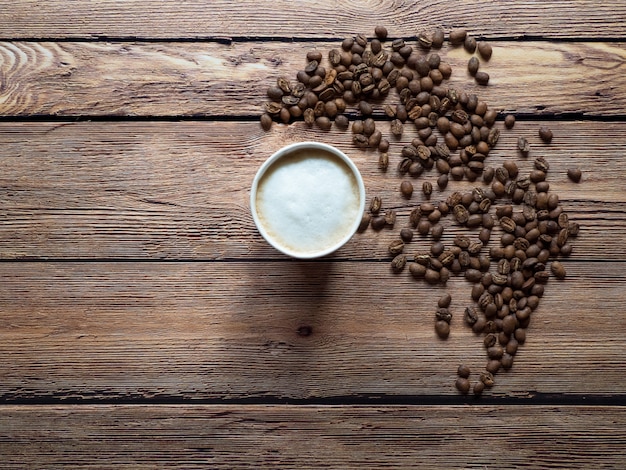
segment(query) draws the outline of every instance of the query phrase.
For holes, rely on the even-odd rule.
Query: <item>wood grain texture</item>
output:
[[[0,263],[0,308],[3,320],[0,326],[0,398],[5,400],[198,399],[320,399],[336,397],[411,396],[437,395],[457,396],[454,384],[458,363],[470,365],[474,382],[487,362],[481,338],[463,324],[463,310],[471,303],[469,282],[454,276],[445,289],[412,279],[408,272],[393,276],[386,262],[285,262],[230,262]],[[499,373],[490,396],[531,398],[536,394],[623,394],[626,387],[624,292],[624,263],[586,263],[567,260],[568,277],[563,281],[550,280],[511,370]],[[453,297],[452,336],[446,341],[438,340],[433,329],[436,300],[447,290]],[[303,325],[312,329],[310,337],[297,334]]]
[[[317,37],[338,38],[359,33],[373,34],[374,27],[379,24],[386,25],[393,36],[414,36],[423,29],[442,27],[447,31],[454,27],[464,27],[477,36],[503,36],[510,37],[537,36],[555,38],[623,37],[623,25],[626,21],[626,7],[622,2],[574,1],[547,2],[522,0],[500,2],[463,0],[454,2],[405,0],[399,1],[340,1],[330,0],[316,1],[314,6],[282,0],[269,2],[239,1],[235,3],[225,0],[207,2],[196,0],[174,3],[165,0],[151,1],[128,0],[121,3],[113,0],[81,0],[72,2],[72,8],[67,8],[67,3],[61,0],[49,0],[43,3],[32,0],[22,0],[17,4],[3,0],[0,4],[0,37],[25,38],[89,38],[112,37],[169,38],[281,37],[288,38]]]
[[[236,469],[241,468],[347,468],[412,468],[449,469],[453,468],[598,469],[621,468],[626,461],[626,409],[612,407],[477,406],[391,407],[358,407],[228,406],[37,406],[5,406],[0,409],[0,448],[5,469],[42,468],[186,468]]]
[[[325,52],[340,43],[316,42],[260,42],[224,44],[194,42],[172,43],[92,42],[1,42],[0,47],[0,115],[11,116],[47,115],[74,116],[258,116],[266,99],[266,90],[281,74],[295,79],[297,71],[304,67],[306,51],[317,48]],[[495,108],[523,114],[537,115],[571,113],[590,115],[623,115],[626,107],[626,76],[623,72],[626,55],[624,43],[568,43],[495,41],[493,58],[482,68],[491,74],[490,86],[478,87],[466,71],[469,54],[462,48],[443,48],[439,54],[454,67],[449,85],[475,93]],[[397,103],[396,92],[389,96],[390,102]]]
[[[289,126],[277,125],[265,134],[257,123],[233,122],[112,122],[84,123],[0,123],[0,204],[0,257],[5,259],[46,258],[82,259],[107,258],[144,259],[284,259],[259,236],[249,212],[249,187],[259,166],[273,152],[287,143],[304,140],[317,140],[336,145],[353,158],[364,177],[368,196],[381,195],[384,207],[398,210],[397,229],[361,233],[335,254],[335,258],[386,259],[388,244],[408,222],[409,211],[424,199],[417,191],[409,202],[400,196],[397,168],[400,149],[416,135],[409,125],[401,140],[392,143],[390,171],[382,174],[377,166],[377,153],[358,151],[350,144],[351,133],[336,130],[326,133],[306,128],[302,123]],[[581,260],[626,260],[626,250],[621,242],[626,236],[626,195],[623,184],[626,173],[622,158],[626,152],[625,123],[581,122],[551,122],[555,137],[550,146],[541,145],[537,132],[539,121],[518,122],[512,131],[503,130],[499,143],[486,162],[496,167],[506,159],[517,159],[523,173],[531,170],[534,156],[545,156],[551,165],[548,179],[570,217],[584,227],[574,243],[574,258]],[[534,147],[528,160],[515,157],[517,136],[526,136]],[[453,190],[467,190],[481,183],[451,182],[445,192],[434,191],[432,201],[443,200]],[[462,230],[449,217],[442,220],[447,229],[443,239],[448,244]],[[564,175],[570,166],[584,169],[583,182],[574,184]],[[434,170],[413,181],[417,186],[428,180],[434,183],[438,173]],[[429,241],[416,238],[409,251],[429,248]],[[388,136],[387,121],[378,125]],[[499,239],[494,230],[493,244]]]

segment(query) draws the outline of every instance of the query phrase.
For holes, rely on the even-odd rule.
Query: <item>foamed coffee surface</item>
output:
[[[348,165],[338,157],[321,149],[304,149],[295,151],[273,163],[259,181],[256,200],[257,214],[264,229],[275,242],[292,251],[302,255],[310,254],[324,250],[340,242],[352,229],[355,219],[359,216],[359,189],[356,179]]]

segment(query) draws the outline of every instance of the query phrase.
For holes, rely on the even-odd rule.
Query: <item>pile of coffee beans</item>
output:
[[[267,91],[268,99],[260,124],[267,131],[275,120],[288,123],[299,119],[322,130],[351,128],[351,141],[356,148],[378,151],[377,167],[385,173],[389,168],[391,151],[396,150],[400,195],[409,201],[418,193],[423,201],[413,206],[406,224],[388,246],[392,273],[408,271],[412,277],[433,285],[445,286],[451,276],[462,275],[471,285],[471,304],[466,306],[463,316],[464,324],[482,338],[487,358],[486,366],[472,386],[476,396],[495,384],[495,373],[511,368],[519,346],[524,344],[531,316],[544,293],[544,285],[552,275],[560,280],[566,276],[565,268],[558,258],[572,254],[572,239],[578,235],[579,225],[570,219],[547,180],[550,165],[546,158],[539,156],[533,159],[534,168],[526,175],[521,174],[515,161],[507,160],[499,167],[488,166],[488,157],[500,139],[499,113],[476,95],[444,85],[453,70],[433,49],[441,47],[445,40],[443,29],[420,33],[413,45],[401,38],[389,40],[387,29],[379,25],[372,39],[362,34],[344,39],[340,47],[330,49],[325,57],[320,51],[308,51],[304,69],[297,72],[295,82],[281,76]],[[461,28],[449,32],[448,40],[452,47],[463,47],[472,55],[468,62],[468,71],[478,85],[488,86],[489,75],[480,69],[480,61],[489,62],[493,52],[489,43],[475,39]],[[385,209],[381,197],[373,196],[358,231],[394,229],[398,215],[394,209]],[[452,324],[451,295],[445,294],[437,303],[434,330],[441,340],[449,337]],[[433,194],[444,191],[451,181],[477,182],[471,190],[455,191],[441,201],[432,201]],[[442,240],[445,217],[467,230],[447,245]],[[469,367],[461,365],[455,385],[462,394],[472,389]],[[417,137],[399,149],[392,148],[404,132],[406,125],[417,129]],[[516,150],[521,158],[528,159],[532,152],[527,138],[518,137]],[[377,127],[373,114],[384,115],[390,122],[390,136],[385,136]],[[544,146],[552,142],[553,132],[542,125],[537,133]],[[430,242],[429,248],[406,253],[416,237]],[[433,170],[437,173],[436,182],[423,181],[416,192],[414,181]],[[579,168],[571,168],[566,173],[571,181],[580,182],[582,175]],[[504,129],[509,131],[515,127],[515,116],[508,115],[503,119]]]

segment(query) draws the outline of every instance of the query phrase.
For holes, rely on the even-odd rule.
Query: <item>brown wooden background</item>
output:
[[[0,468],[118,467],[223,468],[623,468],[626,464],[626,248],[626,112],[626,3],[590,1],[553,2],[281,1],[23,1],[0,4]],[[467,52],[445,46],[439,54],[454,67],[450,83],[476,93],[501,113],[514,113],[519,119],[513,131],[505,131],[488,161],[493,167],[513,157],[517,136],[525,136],[550,163],[549,181],[571,218],[582,225],[563,281],[550,280],[512,370],[497,375],[497,384],[480,399],[459,396],[453,386],[457,364],[468,363],[477,373],[486,363],[480,340],[461,324],[463,308],[469,303],[469,283],[453,277],[445,289],[390,274],[386,246],[398,230],[366,231],[327,259],[305,262],[289,260],[271,249],[256,232],[248,208],[249,186],[260,163],[281,145],[301,140],[321,140],[349,152],[364,176],[368,195],[381,195],[386,207],[397,208],[401,227],[419,196],[408,203],[398,195],[398,174],[377,170],[375,153],[355,150],[344,131],[321,132],[298,123],[262,132],[257,120],[267,87],[280,75],[295,76],[308,50],[334,48],[346,35],[373,34],[374,25],[385,24],[393,37],[413,38],[421,29],[462,27],[492,43],[495,53],[485,68],[492,76],[488,88],[477,88],[465,73]],[[452,293],[454,318],[450,340],[439,341],[432,330],[435,301],[445,291]],[[540,144],[536,128],[547,123],[556,135],[550,147]],[[583,181],[577,185],[565,178],[566,168],[583,167]],[[461,231],[447,220],[446,242]],[[470,184],[453,183],[439,198]],[[533,158],[518,161],[523,172],[531,168]],[[407,129],[396,149],[416,135]],[[297,335],[301,326],[313,328],[309,337]],[[420,178],[435,181],[435,172]]]

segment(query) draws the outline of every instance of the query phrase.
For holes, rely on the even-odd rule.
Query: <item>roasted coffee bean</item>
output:
[[[463,394],[467,394],[469,392],[471,385],[468,379],[463,377],[458,377],[455,382],[455,386],[459,392]]]
[[[490,360],[487,366],[487,371],[483,372],[481,372],[480,377],[480,382],[485,385],[484,386],[489,388],[494,386],[495,382],[493,374],[495,371],[491,370],[495,367],[492,365],[491,367],[489,363],[494,362]],[[499,369],[499,365],[496,370]],[[495,361],[498,362],[500,361]]]
[[[260,119],[261,128],[262,127],[264,131],[269,131],[273,122],[273,121],[270,115],[266,113],[263,113]]]
[[[443,44],[444,38],[444,34],[443,29],[439,28],[435,28],[431,37],[432,43],[432,47],[436,48],[436,49],[440,48]]]
[[[518,137],[518,148],[521,153],[523,156],[527,156],[530,151],[530,145],[526,138],[522,137]]]
[[[441,320],[437,320],[435,323],[435,331],[439,337],[439,338],[444,339],[446,339],[449,335],[450,337],[450,325],[448,322]]]
[[[469,59],[467,66],[468,71],[472,76],[476,76],[477,73],[479,69],[479,61],[477,57],[473,56]]]
[[[495,171],[493,167],[485,167],[482,174],[482,178],[484,183],[489,185],[492,181],[495,175]]]
[[[515,230],[517,226],[515,222],[512,218],[506,216],[502,216],[500,219],[500,225],[505,232],[509,233],[513,233]]]
[[[503,358],[504,350],[501,345],[497,344],[487,349],[487,354],[490,359],[499,359]]]
[[[465,39],[464,42],[464,46],[465,50],[471,54],[475,52],[477,46],[477,42],[476,39],[468,35]]]
[[[353,137],[353,142],[356,147],[363,149],[367,148],[369,145],[369,141],[368,137],[363,134],[354,134]]]
[[[369,137],[370,136],[374,133],[376,129],[376,125],[374,120],[372,118],[368,118],[363,121],[363,134]]]
[[[388,210],[385,214],[384,219],[385,217],[385,224],[391,227],[393,227],[395,224],[397,216],[397,214],[395,210]]]
[[[403,126],[402,122],[398,119],[395,119],[391,121],[390,130],[393,135],[397,137],[401,136],[403,132]]]
[[[515,116],[510,114],[508,114],[505,118],[504,122],[505,126],[507,129],[511,129],[514,127],[515,123]]]
[[[384,216],[373,216],[371,220],[371,226],[373,229],[377,231],[382,229],[386,225],[385,218]]]
[[[480,41],[477,46],[478,51],[480,55],[485,61],[489,61],[492,55],[492,48],[490,44],[484,41]]]
[[[559,279],[561,279],[565,278],[566,274],[566,272],[565,268],[561,262],[554,260],[556,261],[552,261],[551,266],[551,270],[554,275]]]
[[[453,209],[454,216],[458,223],[462,224],[466,224],[469,219],[469,215],[470,215],[466,207],[460,204],[457,204]]]
[[[452,45],[459,45],[463,44],[467,36],[467,33],[465,29],[464,29],[458,28],[460,29],[455,29],[450,32],[449,35],[449,40]]]
[[[427,220],[420,220],[418,224],[417,225],[417,230],[419,234],[423,236],[427,235],[430,230],[431,226],[431,223]]]
[[[423,278],[425,274],[427,269],[426,266],[422,265],[418,263],[411,263],[409,266],[409,271],[413,277],[418,278]]]
[[[381,171],[386,172],[388,168],[389,162],[389,158],[387,153],[385,152],[379,154],[378,166]]]
[[[402,182],[400,186],[400,190],[403,196],[407,199],[411,197],[413,192],[413,186],[411,182],[407,180],[402,181]]]
[[[361,221],[357,230],[359,232],[363,232],[366,230],[370,223],[372,217],[371,216],[368,212],[364,212],[362,216],[362,217]]]
[[[469,282],[473,282],[474,283],[479,282],[482,278],[482,274],[480,270],[471,268],[465,271],[465,277]]]
[[[424,32],[419,33],[417,38],[418,42],[418,43],[422,48],[427,50],[431,48],[432,46],[432,37],[428,32],[422,31]]]
[[[406,264],[406,255],[402,254],[399,254],[392,260],[391,265],[392,270],[397,273],[403,271]]]
[[[371,198],[370,207],[370,212],[373,214],[378,214],[382,206],[382,201],[380,197],[379,196],[375,196]]]
[[[398,240],[394,240],[388,245],[388,249],[391,254],[394,255],[400,254],[404,249],[404,244],[403,240],[399,239]]]
[[[548,127],[544,126],[540,126],[539,131],[539,136],[544,143],[551,143],[553,137],[553,133],[552,132]]]
[[[510,334],[512,334],[515,330],[517,326],[518,321],[516,316],[511,314],[512,315],[507,315],[502,321],[502,329],[505,333]]]
[[[457,375],[462,378],[467,378],[469,377],[471,372],[470,368],[466,365],[462,364],[458,366],[457,371]]]
[[[436,320],[442,320],[448,322],[446,323],[450,323],[452,319],[452,315],[447,308],[445,308],[439,307],[436,312],[435,317],[436,315]]]
[[[412,242],[411,241],[413,237],[413,230],[407,227],[401,229],[400,234],[400,238],[406,243]]]
[[[431,269],[427,269],[424,278],[428,284],[436,284],[440,282],[441,278],[440,279],[440,274],[438,271]]]
[[[438,256],[442,254],[445,249],[445,247],[443,243],[438,241],[434,242],[431,246],[431,252],[433,256]]]
[[[450,306],[451,302],[451,295],[449,294],[444,294],[438,301],[438,307],[443,308],[447,308]]]
[[[376,26],[374,31],[377,38],[381,40],[385,40],[386,39],[388,35],[388,31],[386,27],[382,26],[378,25],[380,26]]]
[[[571,168],[567,170],[567,175],[570,180],[576,183],[580,182],[582,175],[582,171],[578,168]]]
[[[316,118],[315,122],[318,127],[322,130],[326,131],[330,129],[332,125],[332,123],[328,117],[324,116],[319,116],[321,117]]]
[[[483,71],[479,71],[475,73],[475,79],[477,84],[483,86],[489,85],[488,84],[490,77],[488,73]]]
[[[432,184],[429,182],[424,182],[422,186],[422,191],[426,198],[430,198],[431,195],[433,190]]]
[[[501,364],[500,360],[492,359],[493,360],[489,360],[486,366],[486,370],[492,374],[494,374],[500,369],[501,365]],[[487,386],[489,384],[485,383],[486,387]],[[482,376],[481,379],[482,381]]]
[[[482,395],[483,392],[485,387],[484,383],[480,381],[478,381],[474,384],[473,388],[473,392],[475,396],[479,396]]]

